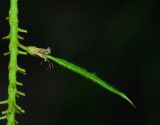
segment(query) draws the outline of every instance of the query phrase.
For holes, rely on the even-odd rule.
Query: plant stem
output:
[[[19,72],[26,75],[25,70],[18,66],[17,61],[17,57],[19,54],[24,55],[28,54],[27,53],[19,50],[18,51],[19,41],[18,39],[22,39],[24,38],[18,35],[19,32],[26,33],[27,33],[27,30],[26,30],[19,28],[18,23],[18,0],[10,0],[9,20],[9,21],[10,29],[9,35],[8,35],[2,38],[4,39],[8,39],[10,40],[9,47],[9,52],[4,53],[4,55],[10,55],[9,65],[8,67],[9,73],[8,77],[9,79],[8,94],[8,98],[5,100],[0,102],[1,106],[3,104],[8,104],[8,109],[2,112],[3,116],[0,117],[0,121],[1,120],[7,119],[7,125],[13,125],[18,124],[18,123],[15,118],[15,114],[18,113],[25,113],[25,112],[21,107],[17,105],[16,101],[16,97],[23,96],[25,96],[25,93],[22,92],[17,90],[17,86],[16,85],[22,86],[23,84],[17,81],[17,72]]]
[[[7,125],[15,125],[16,121],[15,119],[16,107],[16,94],[17,90],[16,86],[17,78],[16,80],[17,72],[17,63],[18,47],[18,4],[18,0],[10,0],[10,5],[9,16],[10,32],[9,34],[10,38],[9,50],[10,56],[9,67],[9,79],[8,96],[8,111],[9,113],[7,115]]]

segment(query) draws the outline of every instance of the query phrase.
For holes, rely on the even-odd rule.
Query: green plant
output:
[[[17,81],[17,72],[24,74],[26,74],[25,69],[22,68],[18,66],[17,56],[20,55],[27,55],[27,53],[31,55],[40,57],[46,61],[52,61],[67,69],[68,69],[92,81],[97,84],[113,93],[118,95],[126,100],[134,107],[134,105],[131,101],[126,95],[110,85],[106,82],[100,79],[100,78],[93,74],[63,59],[58,58],[50,55],[50,50],[48,49],[40,48],[33,46],[25,46],[20,43],[19,40],[24,40],[22,39],[24,38],[19,35],[20,32],[25,33],[27,33],[27,30],[26,30],[19,28],[18,21],[18,0],[10,0],[10,7],[8,21],[9,19],[10,30],[9,35],[8,35],[2,38],[4,39],[8,39],[10,41],[9,46],[9,52],[4,53],[4,55],[10,55],[9,66],[8,65],[9,72],[9,76],[8,74],[9,80],[8,93],[8,97],[5,101],[1,101],[0,104],[7,104],[8,106],[7,110],[2,112],[3,116],[1,118],[0,116],[0,120],[7,119],[7,125],[14,125],[18,123],[15,118],[15,114],[18,113],[25,113],[25,109],[24,111],[17,103],[16,98],[20,96],[25,96],[25,93],[18,91],[17,86],[22,86],[23,84]]]

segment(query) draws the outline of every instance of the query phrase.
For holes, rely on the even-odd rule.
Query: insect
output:
[[[50,62],[47,58],[48,55],[51,54],[51,48],[49,47],[45,48],[47,49],[41,48],[40,48],[33,46],[28,46],[26,51],[30,54],[34,56],[41,57],[39,58],[44,59],[44,62],[48,62],[49,65],[48,66],[47,70],[50,69],[52,69],[53,65],[54,64]],[[42,63],[41,61],[41,63],[40,66]]]
[[[45,62],[48,62],[48,64],[47,70],[51,69],[50,70],[53,68],[54,68],[54,66],[52,62],[51,62],[47,59],[47,55],[51,54],[51,48],[49,47],[48,46],[46,50],[45,48],[44,55],[43,57]],[[40,66],[42,63],[41,61],[41,63]]]
[[[47,57],[50,53],[51,55],[51,50],[49,46],[47,49],[35,47],[36,46],[28,46],[26,50],[28,53],[34,56],[37,56],[44,59],[46,61],[47,61]]]

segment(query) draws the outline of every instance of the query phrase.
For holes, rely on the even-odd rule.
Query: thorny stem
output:
[[[7,125],[15,125],[15,115],[16,109],[15,104],[16,106],[16,90],[17,92],[16,84],[17,64],[17,58],[18,52],[17,54],[18,48],[18,17],[18,0],[10,0],[10,5],[9,16],[10,32],[10,39],[9,50],[10,54],[9,71],[9,79],[8,96],[8,109],[9,113],[7,115]]]
[[[27,30],[22,29],[18,27],[18,0],[10,0],[9,20],[10,29],[9,36],[8,34],[5,38],[4,36],[3,39],[8,39],[10,40],[9,47],[9,52],[5,53],[4,54],[4,55],[8,55],[10,54],[9,64],[8,68],[9,72],[8,79],[9,77],[8,95],[8,96],[7,100],[3,101],[0,102],[0,104],[8,104],[8,106],[7,110],[6,110],[1,113],[5,116],[0,117],[0,120],[7,119],[7,125],[14,125],[18,123],[15,118],[15,114],[18,113],[25,113],[25,112],[21,107],[17,105],[16,101],[16,97],[23,96],[25,96],[25,93],[21,92],[17,90],[17,85],[22,85],[22,83],[18,82],[17,79],[17,72],[19,72],[23,74],[25,74],[25,70],[18,66],[17,61],[17,57],[19,54],[26,55],[26,53],[19,50],[18,51],[19,40],[17,39],[23,39],[23,37],[19,36],[18,33],[19,32],[27,33]]]

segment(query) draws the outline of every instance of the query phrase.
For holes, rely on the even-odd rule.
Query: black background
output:
[[[91,82],[55,64],[53,70],[47,70],[48,64],[42,60],[35,57],[27,56],[19,56],[18,61],[19,65],[27,70],[27,76],[18,75],[17,79],[24,83],[24,87],[18,88],[26,93],[26,97],[17,99],[18,103],[26,110],[26,114],[16,116],[21,125],[109,125],[160,125],[160,109],[159,90],[160,84],[159,70],[160,72],[159,45],[158,43],[159,39],[158,2],[155,0],[136,0],[132,1],[124,0],[88,1],[67,1],[59,0],[55,1],[51,0],[19,0],[19,26],[28,30],[28,34],[21,34],[25,37],[25,41],[19,41],[25,45],[35,45],[39,47],[47,48],[48,46],[52,48],[52,55],[63,58],[88,70],[96,74],[116,87],[128,95],[137,107],[134,109],[125,101],[119,97],[107,91]],[[9,57],[4,57],[2,54],[8,50],[8,42],[0,40],[0,100],[7,98],[8,74],[8,65]],[[0,37],[5,36],[9,31],[9,25],[5,18],[8,14],[9,4],[9,0],[0,0]],[[0,106],[1,111],[5,109],[5,106]],[[0,125],[6,123],[0,121]]]

